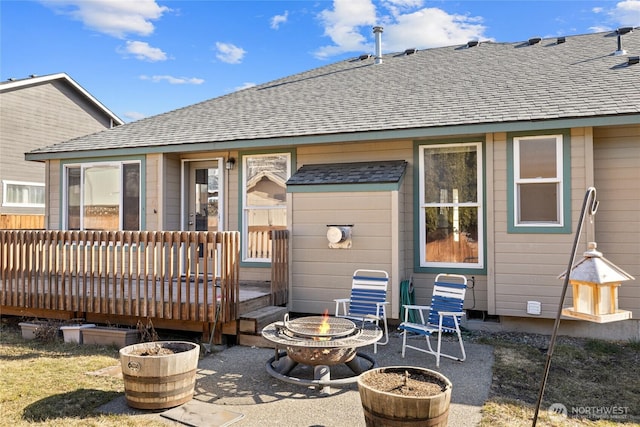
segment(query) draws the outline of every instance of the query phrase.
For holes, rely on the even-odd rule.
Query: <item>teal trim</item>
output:
[[[413,238],[414,244],[413,257],[414,267],[413,269],[415,273],[452,273],[470,275],[487,275],[487,216],[486,202],[487,186],[485,173],[486,167],[486,140],[484,136],[480,138],[461,138],[431,141],[414,141],[413,152],[413,199],[414,207],[413,224],[414,234]],[[469,268],[443,267],[439,266],[427,267],[421,266],[420,249],[421,226],[419,213],[420,211],[420,147],[425,145],[475,143],[480,142],[482,154],[482,196],[481,205],[483,213],[483,234],[482,238],[483,252],[483,257],[482,268]]]
[[[400,182],[395,183],[381,183],[373,184],[375,183],[361,184],[325,184],[303,185],[287,185],[287,193],[316,193],[339,192],[374,192],[395,191],[399,191],[400,187]]]
[[[260,139],[194,143],[184,144],[179,141],[170,145],[153,145],[142,147],[111,148],[83,151],[48,152],[27,153],[24,159],[34,161],[56,159],[80,159],[104,156],[106,152],[111,156],[128,156],[143,155],[153,153],[183,153],[207,151],[221,151],[251,149],[255,150],[298,145],[371,141],[382,140],[412,139],[432,137],[449,137],[456,134],[461,135],[482,134],[500,132],[540,131],[563,128],[608,126],[625,125],[635,125],[640,124],[640,114],[629,114],[627,115],[617,115],[567,119],[477,124],[432,127],[396,130],[372,131],[305,136],[299,136],[284,138],[264,138]]]
[[[571,154],[570,129],[557,129],[544,132],[516,132],[507,134],[507,232],[511,234],[568,234],[572,232],[571,215]],[[514,218],[515,212],[514,175],[514,156],[513,139],[516,137],[525,137],[543,135],[558,135],[562,135],[563,163],[563,175],[562,179],[563,197],[563,226],[550,227],[548,226],[516,226]]]
[[[245,261],[240,261],[240,266],[244,268],[271,268],[271,262],[265,262]]]
[[[243,192],[244,188],[243,163],[243,158],[246,156],[282,153],[286,153],[290,155],[290,175],[294,173],[297,168],[297,155],[295,148],[289,148],[287,149],[277,149],[253,151],[239,152],[238,167],[238,219],[239,229],[242,233],[244,229],[243,213],[244,211],[244,201]],[[265,267],[263,268],[271,267],[271,262],[265,262],[245,261],[241,260],[240,264],[241,267]],[[244,257],[244,239],[241,239],[240,246],[241,259]]]
[[[146,230],[146,214],[147,210],[145,201],[147,200],[146,193],[146,156],[136,156],[124,157],[110,156],[104,157],[81,159],[83,161],[68,159],[60,162],[59,179],[59,184],[60,192],[58,196],[60,201],[59,214],[59,219],[58,228],[62,230],[64,219],[64,215],[63,192],[65,191],[64,184],[64,176],[65,166],[70,165],[84,165],[94,163],[117,162],[140,161],[140,198],[141,202],[140,209],[140,230]]]
[[[413,269],[415,273],[436,274],[445,273],[480,276],[487,275],[487,267],[479,268],[467,268],[445,267],[417,267]]]

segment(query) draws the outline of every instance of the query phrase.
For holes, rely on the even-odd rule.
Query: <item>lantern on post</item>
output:
[[[584,254],[584,258],[572,266],[568,282],[572,285],[573,295],[573,307],[562,309],[562,315],[569,317],[599,323],[605,323],[630,319],[632,316],[632,312],[618,309],[618,290],[622,281],[633,280],[635,278],[624,271],[602,256],[603,254],[596,250],[597,246],[596,242],[589,242],[588,249]],[[566,271],[558,277],[565,278]]]

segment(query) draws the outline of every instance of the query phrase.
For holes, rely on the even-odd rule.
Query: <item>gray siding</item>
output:
[[[636,278],[636,280],[623,282],[619,291],[619,305],[621,309],[632,311],[634,320],[640,317],[640,151],[640,126],[596,129],[594,133],[594,144],[595,184],[600,205],[596,214],[596,241],[599,249],[606,258]]]
[[[0,92],[0,179],[16,181],[45,183],[45,164],[24,160],[24,154],[29,151],[109,128],[111,124],[110,119],[100,113],[84,98],[64,82],[56,80],[33,86],[27,86]],[[44,213],[43,209],[31,209],[16,207],[0,207],[0,213]],[[2,186],[0,186],[0,202],[2,199]]]
[[[332,299],[348,297],[351,286],[351,276],[356,268],[383,270],[391,273],[392,263],[391,224],[391,192],[346,192],[342,193],[293,193],[293,206],[294,216],[292,234],[293,257],[292,262],[292,310],[297,312],[312,313],[322,313],[326,308],[333,312],[335,304]],[[353,244],[350,249],[329,249],[326,234],[328,224],[353,224],[352,238]]]
[[[495,226],[493,251],[494,262],[492,267],[496,273],[489,280],[494,280],[494,295],[489,296],[495,298],[495,314],[502,315],[532,317],[526,313],[527,301],[532,300],[541,302],[542,312],[539,317],[555,317],[557,310],[562,284],[558,277],[566,268],[569,258],[574,234],[530,234],[508,233],[507,228],[507,193],[506,168],[508,160],[506,154],[506,134],[495,134],[493,151],[494,159],[493,167],[494,181],[487,191],[493,191],[494,203],[494,216],[487,219]],[[572,230],[575,230],[586,188],[592,184],[586,180],[585,165],[585,155],[591,156],[591,139],[584,129],[573,129],[571,133],[571,198]],[[587,248],[583,242],[581,247]],[[568,298],[566,306],[570,303]]]

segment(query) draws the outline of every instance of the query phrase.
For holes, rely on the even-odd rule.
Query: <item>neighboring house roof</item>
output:
[[[344,184],[383,183],[396,183],[400,181],[405,172],[408,162],[401,160],[396,161],[383,161],[325,164],[316,164],[304,165],[294,173],[286,183],[287,186],[296,185]]]
[[[617,48],[617,31],[565,37],[563,42],[556,39],[543,39],[536,44],[483,42],[474,47],[456,46],[419,50],[409,55],[403,53],[383,55],[381,64],[374,64],[374,58],[345,60],[84,137],[33,151],[26,156],[31,160],[99,155],[101,150],[112,150],[110,154],[128,154],[152,152],[180,152],[236,148],[253,148],[274,145],[386,139],[540,129],[613,124],[640,124],[640,64],[628,65],[628,56],[640,55],[640,30],[621,36],[623,47],[630,55],[613,55]]]
[[[39,76],[34,75],[28,78],[20,79],[10,79],[6,81],[0,82],[0,92],[4,91],[8,91],[49,82],[56,80],[60,80],[65,81],[78,92],[93,104],[113,121],[114,126],[124,124],[124,121],[106,107],[70,77],[65,73],[58,73]]]

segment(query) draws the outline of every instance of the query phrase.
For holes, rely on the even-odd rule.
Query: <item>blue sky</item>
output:
[[[124,121],[131,121],[169,111],[302,71],[374,51],[373,25],[383,26],[383,53],[463,44],[474,39],[501,42],[518,42],[534,37],[556,37],[610,30],[625,26],[640,27],[640,0],[468,1],[385,0],[205,1],[119,0],[0,0],[0,80],[65,72]]]

